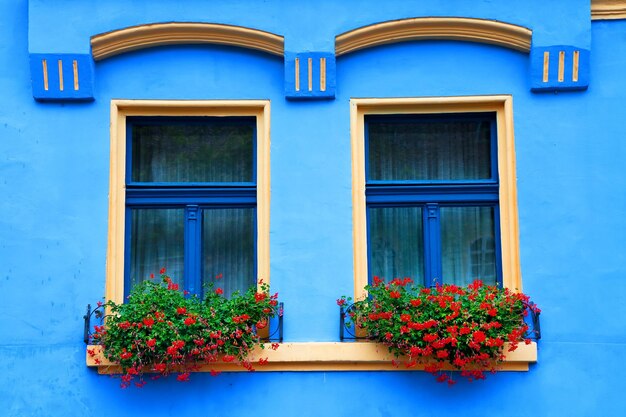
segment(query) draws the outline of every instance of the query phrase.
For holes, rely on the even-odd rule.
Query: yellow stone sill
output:
[[[254,365],[255,371],[382,371],[423,370],[423,364],[407,369],[403,364],[397,367],[391,362],[394,358],[383,344],[368,342],[294,342],[292,343],[282,343],[277,350],[272,350],[269,344],[265,344],[264,349],[258,348],[253,351],[249,358],[253,364],[260,359],[268,359],[267,365]],[[537,362],[537,344],[533,341],[530,345],[520,344],[515,352],[508,352],[505,344],[506,359],[499,368],[500,371],[527,371],[530,363]],[[89,345],[88,350],[94,349],[95,355],[86,354],[86,362],[88,367],[97,367],[100,374],[120,373],[120,369],[118,365],[107,360],[102,353],[101,346],[95,345]],[[209,372],[210,370],[234,372],[247,371],[237,364],[217,362],[199,367],[199,372]]]

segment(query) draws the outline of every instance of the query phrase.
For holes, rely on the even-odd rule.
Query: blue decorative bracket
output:
[[[322,52],[317,52],[295,53],[285,52],[285,94],[288,99],[300,99],[304,100],[325,99],[332,99],[335,97],[336,75],[336,63],[334,53]]]
[[[30,54],[30,65],[34,98],[39,101],[89,101],[94,99],[93,91],[94,77],[94,66],[92,57],[88,54]]]
[[[585,90],[588,88],[590,67],[589,56],[589,50],[573,47],[575,46],[550,46],[546,47],[533,47],[531,51],[531,91],[538,92]]]

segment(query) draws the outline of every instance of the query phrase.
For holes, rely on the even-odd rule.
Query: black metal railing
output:
[[[366,336],[358,336],[356,328],[356,323],[354,323],[352,319],[355,308],[354,304],[347,305],[340,305],[340,318],[339,333],[340,341],[366,339]]]
[[[84,320],[84,342],[87,344],[99,344],[98,340],[93,338],[93,331],[95,327],[104,325],[106,314],[105,306],[103,304],[99,303],[96,308],[92,310],[91,304],[87,305],[86,314],[83,316]],[[280,302],[278,305],[278,313],[274,318],[270,320],[269,326],[272,331],[267,338],[262,338],[262,342],[283,342],[283,327],[284,303]]]
[[[355,307],[354,304],[345,305],[340,305],[339,326],[339,335],[340,341],[360,340],[368,338],[365,336],[359,336],[356,327],[356,323],[352,320]],[[525,336],[526,338],[537,341],[541,339],[541,332],[539,316],[541,312],[534,308],[535,304],[530,302],[525,311],[527,312],[524,320],[529,328]]]

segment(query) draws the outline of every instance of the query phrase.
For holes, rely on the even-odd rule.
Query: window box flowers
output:
[[[398,359],[394,361],[398,367],[403,363],[406,368],[419,367],[433,374],[439,382],[446,382],[452,385],[455,381],[448,370],[460,371],[460,375],[471,380],[485,379],[485,371],[495,372],[505,359],[507,354],[516,350],[520,343],[530,344],[531,340],[527,336],[529,327],[523,318],[530,312],[535,315],[541,311],[524,294],[483,284],[480,280],[465,287],[450,285],[438,285],[433,288],[415,286],[410,278],[395,279],[386,284],[379,277],[374,277],[374,282],[366,287],[369,297],[354,303],[349,312],[352,323],[356,323],[357,330],[365,333],[368,339],[381,343]],[[350,300],[343,297],[337,301],[340,306]]]
[[[268,284],[261,284],[260,288],[251,288],[244,294],[235,294],[228,299],[224,298],[220,288],[208,291],[204,300],[183,294],[162,269],[161,279],[145,281],[134,287],[126,303],[119,304],[109,301],[101,306],[106,308],[108,313],[102,326],[95,326],[95,331],[91,336],[92,342],[101,345],[88,347],[87,353],[96,363],[104,361],[118,365],[121,375],[121,385],[124,389],[132,384],[143,386],[146,381],[143,375],[150,373],[153,379],[175,373],[178,381],[188,381],[191,372],[205,366],[217,363],[238,364],[249,370],[253,370],[253,364],[248,358],[251,351],[256,347],[264,347],[256,331],[268,327],[269,319],[280,313],[276,295],[270,295]],[[264,360],[259,358],[258,365],[264,365]],[[275,350],[278,344],[271,344]]]

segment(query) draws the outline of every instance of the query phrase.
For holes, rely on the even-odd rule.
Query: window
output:
[[[426,285],[441,283],[469,284],[476,278],[493,285],[500,281],[499,243],[495,241],[498,212],[498,188],[496,151],[495,113],[478,114],[409,115],[365,116],[366,192],[368,234],[369,276],[376,275],[390,280],[396,277],[410,277]],[[495,242],[496,248],[480,242]]]
[[[256,177],[254,170],[254,151],[256,138],[254,117],[129,117],[127,121],[126,186],[126,217],[125,292],[165,265],[176,283],[189,292],[202,295],[202,290],[217,277],[224,277],[220,284],[227,296],[238,290],[243,291],[256,283],[255,239]]]
[[[507,96],[481,97],[402,99],[354,99],[352,103],[353,201],[355,261],[355,297],[363,296],[363,288],[374,274],[389,279],[408,276],[425,285],[433,285],[437,282],[465,285],[478,278],[488,283],[521,289],[517,235],[517,214],[514,172],[514,153],[512,129],[511,98]]]
[[[113,101],[112,108],[111,178],[109,247],[107,261],[107,298],[120,302],[132,287],[165,266],[174,281],[189,292],[202,295],[203,288],[221,275],[219,285],[227,295],[254,285],[261,279],[269,283],[268,234],[269,222],[269,152],[268,127],[269,103],[262,101]]]

